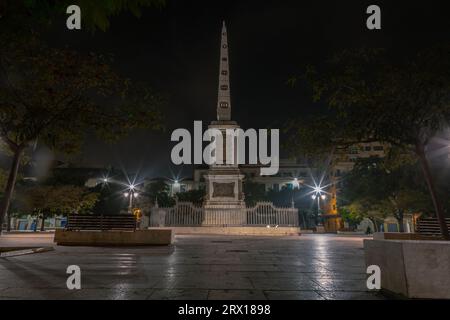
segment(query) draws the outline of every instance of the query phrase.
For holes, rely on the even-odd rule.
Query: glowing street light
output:
[[[136,190],[136,186],[134,184],[130,184],[128,187],[128,191],[124,193],[124,197],[126,198],[129,198],[129,204],[128,211],[131,215],[133,212],[133,198],[137,198],[139,195],[139,193],[134,190]]]
[[[313,200],[317,200],[317,211],[318,217],[320,214],[320,200],[326,200],[327,197],[324,190],[324,187],[323,187],[319,185],[314,185],[316,186],[312,187],[313,191],[312,190],[313,194],[312,193],[311,197]]]

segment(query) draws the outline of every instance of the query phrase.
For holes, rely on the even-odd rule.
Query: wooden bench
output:
[[[441,232],[439,223],[437,219],[435,218],[421,218],[423,219],[418,219],[416,225],[416,232],[422,234],[422,235],[433,236],[441,236]],[[448,230],[450,231],[450,218],[445,218]]]
[[[91,231],[136,231],[136,219],[134,215],[69,215],[67,219],[67,223],[65,229],[69,231],[78,231],[82,230]]]

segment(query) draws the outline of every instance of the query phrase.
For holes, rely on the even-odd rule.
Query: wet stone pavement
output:
[[[173,247],[120,248],[86,247],[55,247],[55,251],[0,259],[0,299],[188,299],[192,300],[215,299],[301,299],[312,300],[335,299],[384,299],[380,294],[367,289],[362,237],[330,235],[303,235],[299,237],[177,236]],[[9,235],[0,237],[0,246],[31,245],[52,245],[52,235],[26,236]],[[66,270],[69,265],[78,265],[81,269],[81,290],[68,290],[66,286],[67,277]]]

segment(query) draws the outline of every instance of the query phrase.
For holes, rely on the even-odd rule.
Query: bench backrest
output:
[[[416,232],[422,234],[426,235],[439,236],[441,235],[440,226],[438,220],[435,218],[421,218],[423,219],[418,219],[416,225]],[[450,232],[450,220],[448,217],[446,220],[447,227]]]
[[[66,230],[101,230],[99,231],[108,230],[113,230],[136,231],[136,219],[134,215],[69,215],[67,219]]]

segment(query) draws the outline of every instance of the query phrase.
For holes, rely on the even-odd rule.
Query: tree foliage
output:
[[[38,138],[50,147],[63,151],[71,152],[77,149],[87,133],[93,130],[99,135],[110,139],[119,137],[133,128],[144,127],[158,128],[160,124],[160,114],[157,109],[161,102],[160,98],[147,88],[141,89],[138,100],[135,94],[137,89],[128,80],[120,78],[109,65],[107,57],[93,54],[86,56],[69,50],[49,48],[36,39],[26,44],[10,43],[0,55],[1,78],[0,95],[0,136],[11,150],[26,146]]]
[[[21,211],[44,213],[47,216],[59,214],[82,213],[88,213],[91,211],[98,199],[98,194],[90,191],[85,188],[67,185],[65,186],[55,186],[38,185],[26,188],[25,188],[19,193],[18,197],[21,204]]]
[[[248,206],[252,206],[256,205],[257,202],[264,201],[268,201],[268,199],[264,185],[253,181],[249,179],[247,179],[243,184],[243,190],[245,197],[245,201]]]
[[[376,158],[361,159],[357,161],[353,170],[345,176],[342,182],[342,190],[340,194],[343,217],[348,218],[350,222],[353,219],[368,218],[374,222],[378,220],[382,220],[389,215],[395,217],[398,221],[402,232],[404,214],[411,213],[429,213],[432,209],[432,204],[429,196],[426,191],[426,187],[418,172],[416,162],[399,165],[398,159],[393,159],[388,157],[384,159]]]
[[[165,5],[166,0],[63,0],[5,0],[0,3],[0,15],[4,20],[6,19],[12,24],[20,26],[29,26],[31,22],[39,26],[46,27],[51,25],[63,18],[67,17],[66,10],[69,5],[77,5],[81,8],[82,16],[82,27],[92,32],[98,29],[105,31],[110,27],[110,19],[124,12],[131,12],[135,17],[140,17],[142,8],[147,7],[155,7],[160,8]]]
[[[175,204],[175,200],[170,194],[170,187],[163,179],[159,179],[145,186],[145,196],[149,197],[153,203],[157,202],[159,206],[164,207],[170,207]]]
[[[178,201],[185,202],[189,202],[193,203],[197,205],[201,205],[203,202],[206,193],[205,188],[201,188],[197,189],[191,190],[185,192],[181,192],[176,194]]]
[[[292,120],[286,131],[290,132],[293,149],[298,151],[329,152],[338,145],[349,145],[361,142],[377,141],[387,143],[405,150],[414,152],[420,162],[440,225],[443,236],[449,238],[445,222],[443,209],[426,156],[425,149],[432,138],[450,124],[450,45],[445,44],[419,50],[409,50],[398,54],[382,49],[358,49],[346,50],[334,55],[322,68],[308,66],[304,78],[312,89],[314,100],[322,102],[329,107],[329,111],[310,123]]]
[[[116,74],[109,64],[108,57],[93,54],[87,55],[79,54],[66,49],[49,48],[36,37],[30,37],[27,42],[17,41],[5,43],[4,48],[0,53],[0,138],[13,156],[9,182],[5,189],[5,195],[0,210],[0,220],[2,221],[8,209],[20,163],[27,148],[38,141],[57,151],[68,153],[77,151],[91,133],[109,141],[117,140],[134,129],[140,128],[161,129],[162,118],[159,109],[162,103],[161,98],[146,86],[132,83]]]

